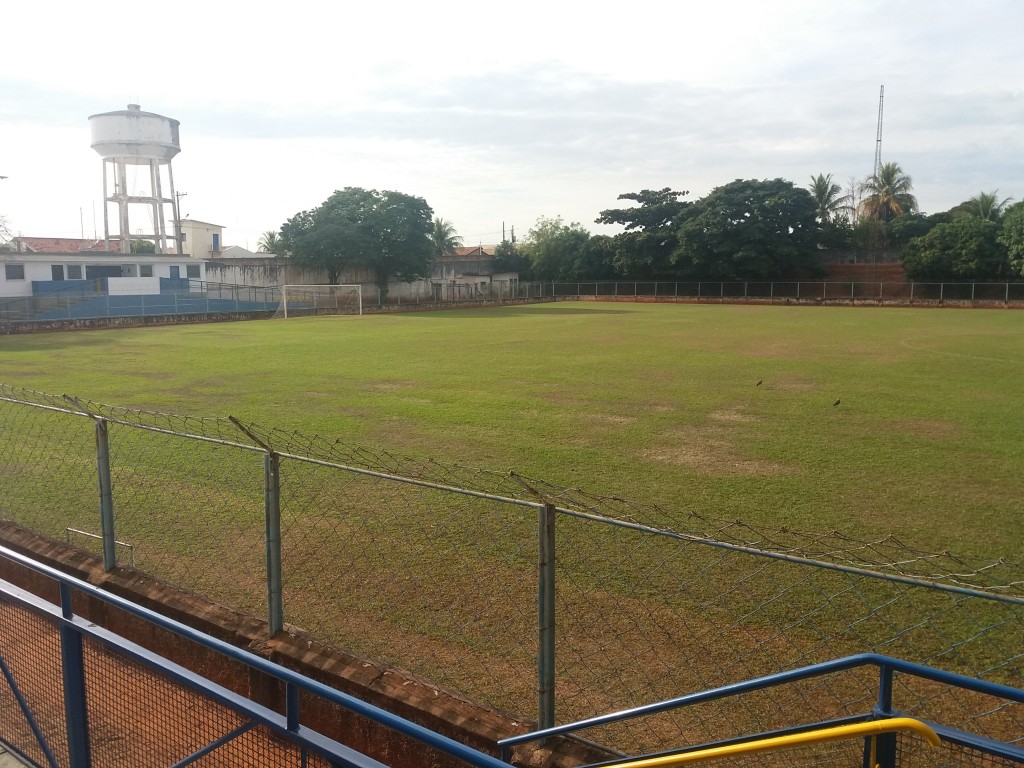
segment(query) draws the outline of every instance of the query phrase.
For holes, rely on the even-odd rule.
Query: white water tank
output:
[[[143,112],[138,104],[129,104],[127,109],[93,115],[89,117],[92,140],[91,147],[104,158],[118,158],[129,164],[147,165],[149,161],[168,162],[180,152],[179,121],[149,112]]]
[[[127,109],[89,116],[93,149],[103,158],[104,236],[108,251],[115,243],[122,254],[130,253],[136,242],[151,242],[157,253],[183,253],[171,159],[180,152],[179,121],[156,114],[142,111],[138,104],[129,104]],[[116,216],[110,216],[116,208]]]

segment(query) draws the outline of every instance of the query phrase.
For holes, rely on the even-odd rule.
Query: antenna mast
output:
[[[877,130],[875,155],[873,172],[876,177],[880,174],[881,166],[882,128],[883,124],[883,112],[884,90],[884,85],[880,85],[880,89]]]

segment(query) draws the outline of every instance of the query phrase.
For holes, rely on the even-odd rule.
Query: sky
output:
[[[593,221],[623,193],[670,187],[694,200],[737,178],[785,178],[805,187],[817,173],[829,173],[844,187],[871,174],[874,162],[880,86],[885,86],[882,161],[898,163],[911,178],[922,211],[941,212],[983,191],[1024,200],[1024,3],[1019,0],[863,0],[857,3],[786,0],[519,2],[278,2],[55,2],[7,4],[0,70],[0,177],[0,211],[13,235],[65,237],[103,235],[102,159],[90,148],[89,116],[139,103],[143,110],[180,120],[181,151],[172,166],[184,216],[225,226],[224,242],[254,249],[261,235],[347,186],[395,190],[423,197],[438,215],[452,222],[467,245],[497,242],[513,228],[521,239],[541,216],[581,223],[596,235],[617,230]]]

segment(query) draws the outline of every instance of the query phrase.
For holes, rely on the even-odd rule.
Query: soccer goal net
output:
[[[320,314],[363,314],[361,285],[284,285],[280,287],[281,295],[280,303],[273,317],[282,318]]]

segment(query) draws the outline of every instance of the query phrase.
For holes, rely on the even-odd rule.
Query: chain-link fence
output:
[[[231,607],[267,617],[272,632],[287,621],[334,645],[399,668],[529,722],[566,722],[856,653],[875,652],[1015,687],[1024,687],[1024,566],[918,551],[890,537],[869,543],[831,534],[776,530],[657,508],[517,476],[399,455],[227,418],[202,419],[119,408],[0,385],[0,517],[104,558],[106,566],[126,565]],[[633,754],[843,716],[869,708],[878,682],[852,671],[670,713],[589,735]],[[1024,715],[1013,706],[910,681],[901,683],[908,709],[1011,744],[1024,741]]]
[[[353,766],[384,768],[377,758],[388,758],[391,764],[509,768],[507,763],[189,627],[1,546],[0,558],[6,571],[36,579],[38,591],[53,597],[39,597],[0,580],[0,735],[4,739],[0,765],[13,765],[12,751],[28,765],[75,768],[94,766],[216,766],[220,768]],[[76,614],[75,606],[87,601],[118,609],[132,633],[141,631],[153,647],[145,648]],[[171,657],[205,660],[205,675],[214,669],[216,680],[177,664]],[[410,748],[419,757],[415,764],[401,757]]]
[[[753,301],[826,301],[831,303],[876,301],[889,302],[1008,304],[1024,304],[1024,282],[983,283],[965,282],[913,282],[874,280],[848,281],[829,280],[824,281],[585,281],[573,282],[551,281],[518,283],[515,292],[517,298],[542,298],[563,297],[692,299],[719,300],[732,302]]]
[[[147,294],[127,294],[111,293],[105,279],[79,280],[37,284],[46,288],[29,296],[0,297],[0,323],[75,321],[100,318],[133,317],[143,318],[173,315],[273,312],[280,306],[281,288],[217,283],[187,278],[162,278],[159,293]]]

